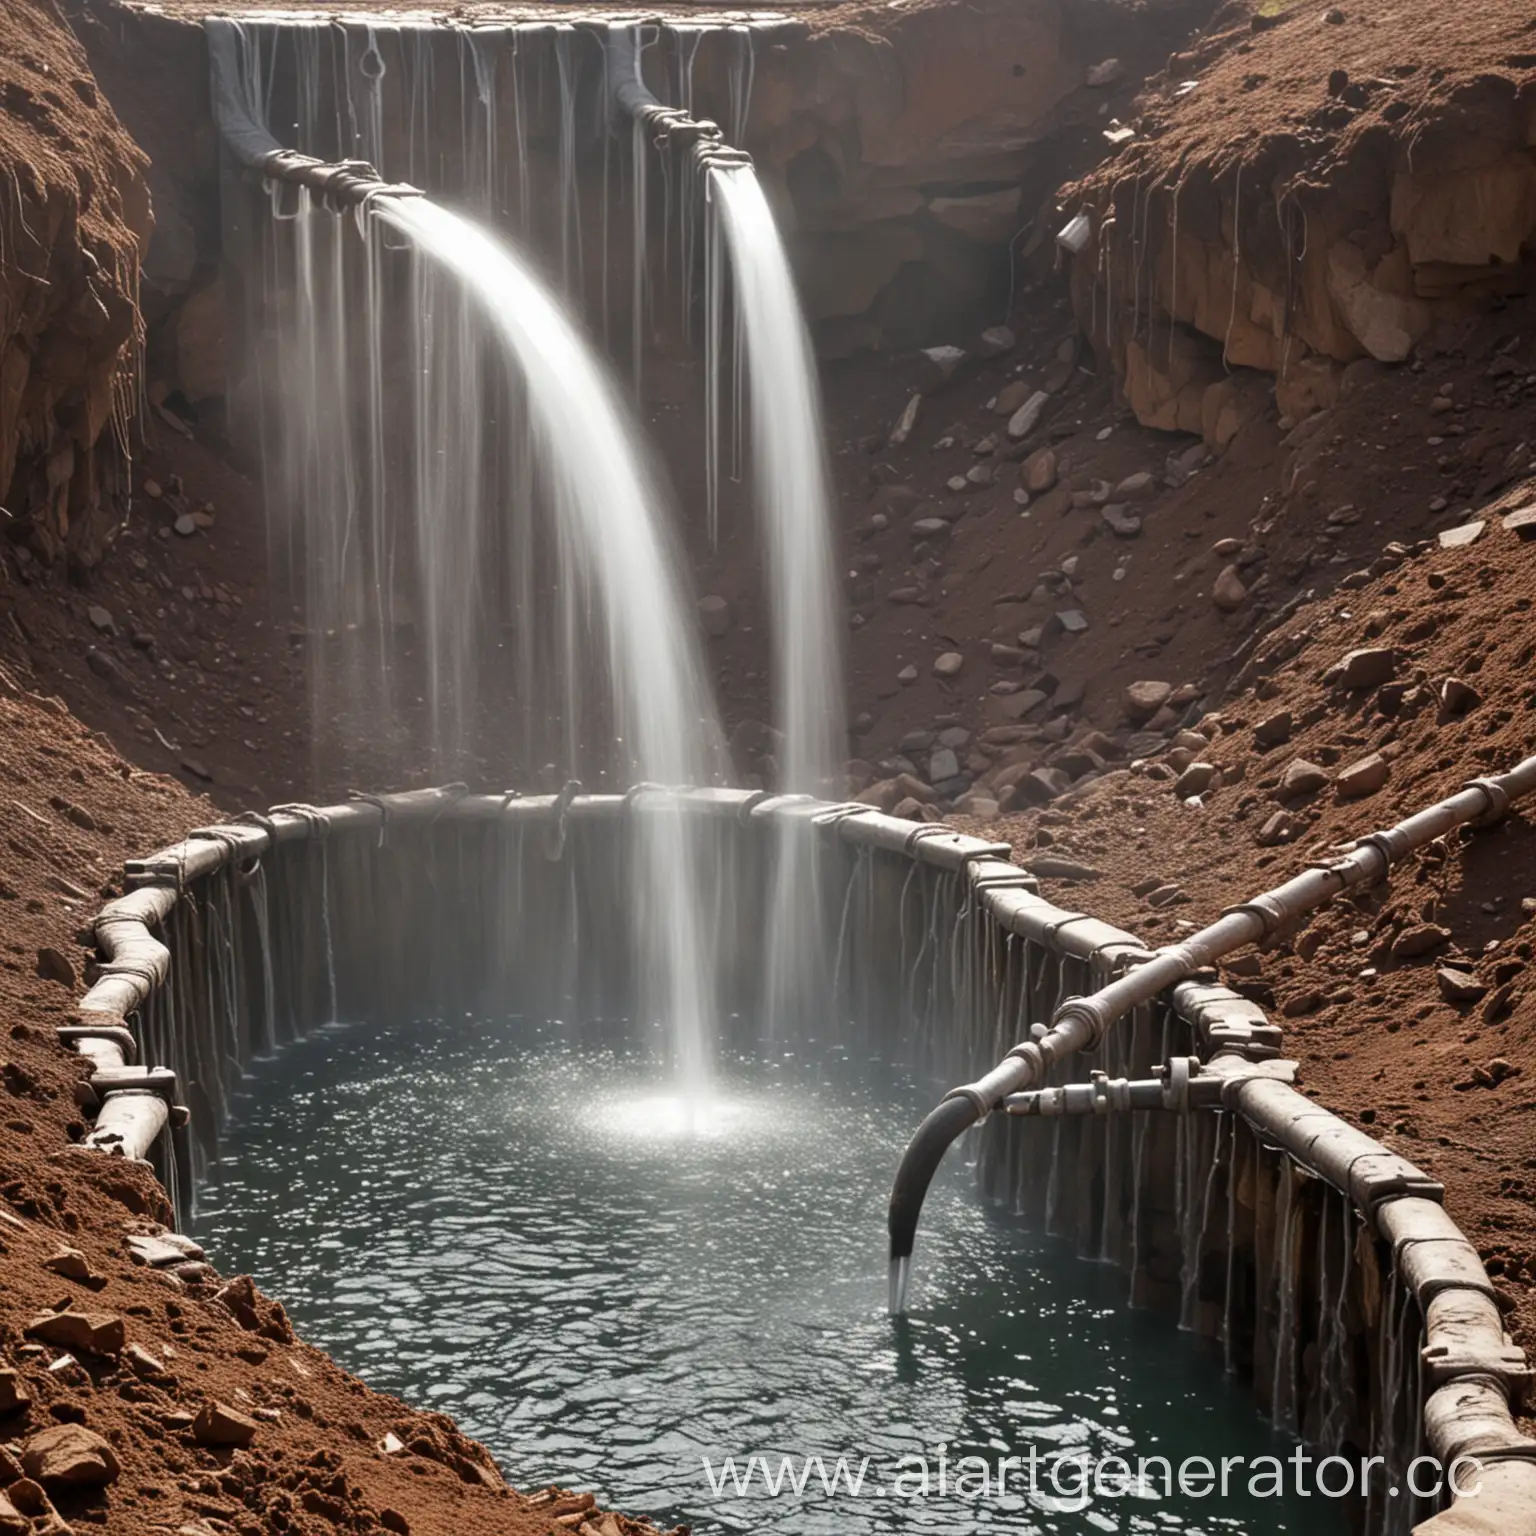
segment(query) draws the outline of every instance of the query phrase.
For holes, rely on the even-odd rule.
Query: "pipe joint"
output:
[[[1086,1027],[1089,1036],[1084,1048],[1092,1049],[1100,1043],[1110,1023],[1109,1014],[1100,994],[1089,997],[1074,996],[1066,999],[1056,1008],[1051,1021],[1051,1033],[1057,1035],[1078,1021]]]
[[[1468,790],[1476,789],[1482,792],[1487,802],[1487,809],[1469,824],[1476,826],[1484,826],[1499,822],[1507,813],[1511,800],[1509,792],[1499,780],[1489,777],[1479,777],[1468,781],[1464,788]]]
[[[1269,938],[1280,929],[1289,916],[1283,905],[1270,893],[1264,893],[1249,900],[1224,909],[1220,916],[1247,916],[1258,922],[1260,929],[1260,942]]]

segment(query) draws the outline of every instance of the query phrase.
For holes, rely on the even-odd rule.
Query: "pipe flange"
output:
[[[1500,782],[1490,777],[1479,777],[1468,781],[1463,787],[1468,790],[1477,789],[1483,793],[1488,803],[1487,809],[1468,824],[1475,826],[1490,825],[1500,820],[1507,814],[1511,801],[1510,795]]]
[[[1365,834],[1356,840],[1356,848],[1372,848],[1382,860],[1383,867],[1377,879],[1385,879],[1392,867],[1406,850],[1397,833],[1397,828]]]
[[[99,1025],[79,1024],[57,1026],[55,1033],[60,1042],[68,1045],[89,1039],[101,1039],[116,1045],[120,1052],[126,1065],[133,1065],[137,1062],[138,1046],[132,1031],[124,1025]]]
[[[1026,1064],[1030,1070],[1029,1082],[1037,1082],[1043,1079],[1053,1057],[1046,1052],[1043,1036],[1039,1041],[1033,1039],[1016,1045],[1006,1053],[1004,1059],[1016,1059]]]
[[[952,1089],[944,1095],[942,1103],[961,1099],[970,1102],[977,1112],[978,1121],[988,1117],[993,1107],[973,1085],[964,1085]]]
[[[1286,914],[1272,896],[1266,893],[1247,901],[1224,909],[1220,915],[1224,917],[1242,915],[1254,917],[1259,922],[1261,929],[1261,939],[1267,939],[1286,921]]]

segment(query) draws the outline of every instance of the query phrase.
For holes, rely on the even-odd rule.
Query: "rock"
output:
[[[1006,719],[1013,721],[1021,721],[1047,701],[1047,695],[1039,689],[1024,689],[1015,693],[999,698],[995,704],[996,711]]]
[[[1026,773],[1016,782],[1015,791],[1018,799],[1028,804],[1037,805],[1046,804],[1071,788],[1071,780],[1059,770],[1052,768],[1036,768]]]
[[[707,635],[717,638],[726,635],[733,626],[734,617],[730,603],[724,598],[717,595],[708,595],[698,599],[697,610],[702,626]]]
[[[992,484],[994,480],[994,471],[991,465],[983,463],[971,466],[967,471],[964,479],[969,488],[981,488]]]
[[[1280,1009],[1283,1016],[1291,1018],[1304,1016],[1314,1012],[1323,1005],[1324,999],[1322,993],[1313,988],[1291,996],[1285,1000]]]
[[[179,1246],[159,1237],[141,1234],[134,1234],[127,1237],[126,1242],[133,1263],[159,1268],[178,1263],[189,1257],[204,1257],[202,1249],[190,1254]]]
[[[953,532],[952,526],[947,520],[940,518],[922,518],[914,521],[910,526],[909,532],[914,541],[920,541],[928,539],[947,539]]]
[[[1037,426],[1043,412],[1051,397],[1045,391],[1035,391],[1008,420],[1007,430],[1009,437],[1017,441],[1027,437]]]
[[[1021,484],[1032,494],[1041,494],[1053,488],[1057,481],[1058,463],[1054,449],[1042,448],[1029,455],[1023,462],[1020,472]]]
[[[1248,589],[1242,581],[1236,566],[1229,564],[1223,568],[1216,578],[1212,590],[1212,600],[1216,607],[1224,612],[1235,612],[1244,605],[1248,597]]]
[[[1483,520],[1475,520],[1450,529],[1442,530],[1438,536],[1439,546],[1444,549],[1466,548],[1476,541],[1486,530],[1487,523]]]
[[[1174,793],[1182,800],[1191,796],[1203,794],[1210,789],[1218,774],[1216,765],[1205,762],[1192,762],[1183,771],[1175,782]]]
[[[898,750],[903,756],[914,757],[933,748],[937,739],[934,732],[927,730],[916,730],[906,734],[899,744]]]
[[[994,409],[995,414],[1006,417],[1011,416],[1031,398],[1035,391],[1028,383],[1022,380],[1014,380],[1003,386],[997,394]]]
[[[1133,501],[1147,498],[1155,495],[1157,487],[1155,477],[1149,471],[1140,471],[1123,478],[1112,493],[1116,501]]]
[[[963,668],[964,660],[962,653],[952,651],[943,653],[935,659],[932,668],[933,675],[942,679],[955,678]]]
[[[77,1249],[65,1246],[43,1262],[43,1267],[64,1278],[86,1284],[95,1282],[98,1278],[92,1269],[85,1254]]]
[[[90,647],[86,653],[86,664],[96,675],[114,686],[122,687],[125,681],[122,671],[112,657],[95,647]]]
[[[1353,691],[1381,686],[1393,678],[1397,669],[1396,653],[1389,648],[1363,648],[1349,652],[1325,674],[1325,681],[1331,682]]]
[[[206,1446],[248,1447],[254,1439],[259,1425],[252,1419],[219,1401],[209,1400],[198,1413],[192,1427],[193,1438],[199,1444]]]
[[[1116,537],[1130,539],[1138,537],[1142,531],[1143,525],[1142,519],[1132,513],[1125,504],[1112,504],[1103,508],[1101,515],[1105,523]]]
[[[1212,552],[1219,558],[1228,559],[1239,554],[1243,548],[1242,541],[1235,538],[1227,537],[1217,540],[1212,547]]]
[[[951,492],[958,493],[965,492],[969,487],[966,477],[962,475],[956,475],[949,478],[946,483],[947,487]]]
[[[1265,750],[1284,744],[1290,740],[1293,728],[1293,717],[1290,710],[1282,710],[1260,721],[1254,730],[1254,740],[1257,747]]]
[[[30,1536],[34,1528],[30,1517],[22,1513],[12,1501],[6,1492],[0,1492],[0,1536]],[[38,1486],[27,1481],[24,1485],[29,1488]]]
[[[177,517],[173,525],[175,533],[183,537],[191,537],[198,533],[198,525],[194,516],[188,512]]]
[[[1006,243],[1017,233],[1020,224],[1018,187],[1008,187],[1000,190],[959,196],[934,195],[928,202],[924,211],[939,223],[969,239],[991,245]]]
[[[0,1370],[0,1415],[19,1413],[28,1406],[31,1400],[30,1395],[18,1372],[13,1369],[5,1368]]]
[[[66,1423],[42,1431],[27,1441],[22,1453],[22,1465],[28,1476],[45,1485],[75,1485],[98,1486],[112,1483],[120,1474],[120,1464],[112,1447],[103,1437],[80,1424]]]
[[[71,961],[59,950],[50,946],[44,946],[37,951],[36,974],[42,979],[52,981],[72,989],[77,985],[76,974]]]
[[[146,479],[141,486],[146,497],[152,500],[159,500],[163,495],[163,489],[158,482],[152,479]]]
[[[919,674],[915,665],[909,664],[898,672],[896,680],[904,686],[906,686],[916,682]]]
[[[125,1345],[124,1319],[114,1314],[102,1313],[88,1313],[66,1310],[37,1315],[26,1325],[25,1336],[74,1352],[117,1356]]]
[[[1159,909],[1185,902],[1187,898],[1181,888],[1174,882],[1158,884],[1145,897],[1148,904]]]
[[[1016,336],[1012,329],[1004,324],[983,330],[980,337],[980,350],[987,357],[997,357],[1005,355],[1013,350],[1017,344]]]
[[[900,446],[907,442],[916,426],[920,413],[923,397],[919,394],[914,394],[908,401],[901,415],[891,429],[888,436],[888,443],[893,446]]]
[[[1053,396],[1062,393],[1072,381],[1075,373],[1075,363],[1058,358],[1049,364],[1041,374],[1039,380],[1039,386],[1046,393]]]
[[[922,349],[919,354],[923,361],[924,386],[930,390],[940,388],[952,378],[957,370],[966,361],[966,354],[963,349],[947,345]]]
[[[1283,774],[1280,788],[1283,795],[1294,798],[1306,797],[1315,794],[1329,783],[1330,775],[1326,769],[1305,759],[1297,758],[1290,763]]]
[[[1385,786],[1390,776],[1390,762],[1379,753],[1372,753],[1343,770],[1335,781],[1337,793],[1341,799],[1359,798],[1375,793]]]
[[[1454,677],[1448,677],[1440,684],[1438,692],[1440,707],[1447,717],[1460,717],[1480,705],[1482,701],[1481,695],[1471,684]]]
[[[1090,627],[1087,618],[1079,609],[1059,610],[1053,617],[1063,633],[1070,634],[1079,634],[1084,632]]]
[[[1100,870],[1070,858],[1051,854],[1042,854],[1025,861],[1024,867],[1031,873],[1043,878],[1050,878],[1071,881],[1088,881],[1100,878]]]
[[[1127,718],[1134,724],[1143,723],[1157,713],[1167,702],[1173,690],[1173,686],[1166,682],[1151,680],[1135,681],[1127,687],[1123,696],[1122,705]]]
[[[88,621],[92,627],[100,633],[114,636],[117,632],[113,618],[109,610],[99,605],[91,605],[87,610]]]
[[[1086,73],[1085,83],[1088,87],[1097,88],[1108,87],[1121,79],[1124,73],[1124,66],[1118,58],[1111,57],[1089,68]]]
[[[147,1349],[135,1343],[130,1343],[125,1348],[122,1358],[124,1364],[137,1375],[151,1378],[166,1375],[164,1364]]]
[[[955,751],[947,747],[934,751],[929,758],[928,767],[928,781],[935,785],[958,776],[960,772],[960,763]]]
[[[211,772],[201,760],[190,757],[181,757],[179,766],[187,773],[206,782],[213,782],[213,776]]]
[[[1437,970],[1436,977],[1440,992],[1445,1001],[1455,1004],[1475,1003],[1483,998],[1489,989],[1473,975],[1450,967],[1442,967]]]
[[[1502,518],[1502,525],[1506,531],[1512,532],[1525,541],[1536,539],[1536,503],[1513,511]]]
[[[1416,958],[1431,952],[1446,943],[1451,937],[1450,930],[1433,923],[1419,923],[1403,929],[1392,942],[1390,953],[1394,958],[1403,959]]]

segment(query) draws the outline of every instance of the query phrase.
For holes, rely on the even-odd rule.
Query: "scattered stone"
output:
[[[1458,678],[1448,676],[1439,686],[1439,700],[1442,711],[1449,717],[1459,717],[1479,706],[1482,701],[1481,695],[1472,685]]]
[[[1146,498],[1155,494],[1157,488],[1155,478],[1150,471],[1138,471],[1122,479],[1116,487],[1113,494],[1117,501],[1133,501]]]
[[[106,1355],[119,1355],[125,1343],[124,1319],[114,1314],[102,1313],[88,1313],[65,1310],[57,1312],[40,1314],[29,1322],[24,1331],[26,1336],[73,1352]]]
[[[1304,1016],[1317,1011],[1324,1003],[1323,993],[1314,989],[1309,989],[1288,997],[1281,1006],[1281,1015],[1291,1018]]]
[[[1384,787],[1390,778],[1390,762],[1379,753],[1372,753],[1343,770],[1336,779],[1336,789],[1339,797],[1344,799],[1359,798],[1375,793]]]
[[[192,514],[194,521],[200,529],[206,530],[215,526],[216,519],[214,514],[210,508],[205,507],[196,511]]]
[[[1463,548],[1471,545],[1485,532],[1487,524],[1484,520],[1475,520],[1450,529],[1442,530],[1438,536],[1439,546],[1444,549]]]
[[[152,479],[146,479],[143,483],[142,488],[145,495],[152,500],[159,500],[163,495],[163,489],[158,482]]]
[[[948,679],[956,677],[962,669],[964,664],[963,654],[952,651],[943,653],[935,659],[932,669],[934,675],[942,679]]]
[[[1176,883],[1164,883],[1157,886],[1147,894],[1145,899],[1152,907],[1160,909],[1176,904],[1181,904],[1188,899],[1183,891]]]
[[[1043,878],[1051,878],[1069,881],[1088,881],[1098,879],[1101,871],[1070,858],[1049,854],[1044,854],[1025,861],[1025,868],[1031,873]]]
[[[125,1348],[122,1358],[124,1363],[137,1375],[151,1378],[166,1375],[164,1364],[146,1348],[136,1343],[130,1343]]]
[[[1167,682],[1151,680],[1133,682],[1126,688],[1122,702],[1125,715],[1134,724],[1144,723],[1167,703],[1174,687]]]
[[[18,1372],[13,1369],[5,1368],[0,1370],[0,1415],[19,1413],[28,1407],[31,1398]]]
[[[73,964],[61,951],[50,946],[43,946],[37,952],[36,974],[42,979],[54,982],[72,989],[77,985],[76,975]]]
[[[1015,789],[1018,798],[1028,804],[1037,805],[1046,804],[1071,788],[1071,781],[1065,773],[1053,768],[1037,768],[1027,773],[1016,782]]]
[[[902,413],[889,432],[888,441],[891,446],[901,446],[907,442],[916,426],[922,405],[922,395],[912,395]]]
[[[1103,508],[1101,515],[1105,523],[1116,536],[1123,539],[1130,539],[1138,537],[1142,531],[1143,525],[1142,519],[1131,512],[1125,504],[1112,504]]]
[[[98,1486],[112,1483],[120,1474],[120,1464],[112,1447],[104,1438],[80,1424],[66,1423],[42,1431],[27,1441],[22,1453],[22,1465],[28,1476],[45,1485],[79,1485]]]
[[[898,672],[897,677],[898,682],[905,686],[915,683],[918,677],[918,669],[913,665],[909,664]]]
[[[1059,611],[1055,614],[1055,620],[1063,632],[1069,634],[1079,634],[1084,632],[1090,627],[1087,618],[1080,610],[1071,609]]]
[[[1118,58],[1111,57],[1089,68],[1086,73],[1085,83],[1088,87],[1097,88],[1107,87],[1118,81],[1124,73],[1124,66]]]
[[[999,713],[1009,720],[1021,721],[1047,701],[1047,695],[1039,689],[1023,689],[1000,698],[995,707]]]
[[[109,610],[99,605],[91,605],[87,610],[88,621],[93,628],[100,633],[114,636],[117,632],[113,617]]]
[[[993,409],[995,414],[1005,417],[1010,417],[1031,398],[1035,392],[1029,384],[1022,380],[1014,380],[1002,387],[997,394]]]
[[[1349,652],[1325,674],[1325,681],[1334,682],[1351,691],[1381,686],[1394,678],[1397,668],[1397,654],[1389,648],[1364,648]]]
[[[175,533],[183,537],[191,537],[198,533],[198,525],[194,516],[188,512],[178,516],[173,525]]]
[[[1035,391],[1008,420],[1007,430],[1009,437],[1017,441],[1027,437],[1038,424],[1041,416],[1051,397],[1045,391]]]
[[[1287,743],[1290,740],[1293,728],[1293,716],[1289,710],[1282,710],[1264,719],[1255,727],[1254,734],[1255,745],[1263,750]]]
[[[1503,517],[1502,526],[1508,531],[1514,533],[1520,538],[1527,541],[1536,539],[1536,502],[1528,506],[1515,510]]]
[[[159,1237],[141,1234],[132,1234],[126,1240],[130,1255],[134,1263],[151,1267],[160,1268],[179,1263],[188,1257],[203,1257],[201,1250],[195,1255],[188,1254],[179,1247]]]
[[[92,1269],[85,1254],[79,1250],[68,1246],[64,1246],[43,1262],[43,1267],[64,1278],[86,1284],[95,1283],[99,1278]]]
[[[981,488],[992,484],[994,479],[994,470],[990,464],[982,463],[971,466],[967,471],[963,482],[970,488]]]
[[[198,1413],[192,1427],[193,1438],[199,1444],[206,1446],[248,1447],[254,1439],[258,1428],[256,1421],[220,1402],[209,1400]]]
[[[986,456],[994,454],[999,446],[999,439],[995,433],[988,433],[978,440],[972,446],[972,453],[977,456]]]
[[[940,518],[922,518],[914,521],[910,526],[910,534],[914,540],[949,538],[953,531],[952,526],[947,520]]]
[[[1437,970],[1436,976],[1440,992],[1445,1001],[1454,1004],[1468,1004],[1478,1002],[1486,995],[1488,988],[1473,975],[1450,967],[1442,967]]]
[[[1057,481],[1058,463],[1054,449],[1042,448],[1029,455],[1021,467],[1020,475],[1023,486],[1032,494],[1041,494],[1053,488]]]
[[[707,595],[698,600],[697,609],[702,626],[707,635],[717,638],[726,635],[733,626],[734,617],[730,603],[723,597],[716,595]]]
[[[960,764],[956,752],[946,746],[933,752],[928,761],[928,781],[935,785],[958,776],[960,772]]]
[[[967,478],[962,475],[950,476],[946,483],[947,488],[954,493],[961,493],[968,489]]]
[[[1511,981],[1498,986],[1488,997],[1484,1003],[1480,1014],[1482,1021],[1489,1024],[1496,1023],[1511,1011],[1514,999],[1515,983]]]
[[[949,345],[942,345],[920,350],[926,387],[936,389],[949,382],[966,358],[965,350]]]
[[[1399,959],[1416,958],[1429,953],[1445,944],[1451,937],[1450,930],[1433,923],[1419,923],[1404,929],[1393,940],[1390,951],[1393,957]]]
[[[182,757],[179,766],[186,772],[197,778],[207,782],[213,782],[213,775],[206,765],[199,760],[191,757]]]
[[[980,349],[985,356],[996,357],[1004,355],[1012,351],[1017,343],[1015,332],[1005,324],[984,329],[980,337]]]
[[[1216,765],[1206,762],[1191,762],[1179,776],[1174,785],[1174,793],[1181,799],[1206,793],[1217,779],[1218,771]]]
[[[1242,540],[1230,537],[1226,537],[1216,541],[1211,550],[1218,558],[1229,559],[1239,554],[1243,548]]]
[[[1326,769],[1307,760],[1298,758],[1290,763],[1282,776],[1281,791],[1285,796],[1298,798],[1315,794],[1329,783],[1330,776]]]
[[[1248,590],[1243,582],[1235,565],[1229,564],[1222,569],[1215,580],[1212,590],[1212,600],[1216,607],[1225,612],[1235,612],[1244,605],[1248,597]]]

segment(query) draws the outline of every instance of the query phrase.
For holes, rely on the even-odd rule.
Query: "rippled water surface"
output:
[[[784,1059],[730,1065],[717,1102],[698,1112],[676,1102],[647,1062],[563,1047],[555,1028],[461,1021],[399,1027],[335,1026],[254,1069],[221,1162],[201,1191],[197,1232],[225,1270],[247,1270],[284,1300],[307,1335],[378,1387],[452,1414],[493,1449],[514,1481],[592,1487],[604,1502],[711,1533],[745,1529],[809,1536],[999,1527],[1016,1532],[1342,1532],[1322,1500],[1251,1499],[1238,1472],[1232,1498],[1163,1496],[1161,1486],[1076,1507],[1077,1470],[1062,1471],[1060,1501],[1046,1468],[1060,1451],[1153,1458],[1289,1455],[1210,1356],[1163,1317],[1124,1310],[1125,1279],[979,1205],[958,1166],[935,1189],[924,1216],[912,1317],[898,1324],[885,1316],[884,1204],[897,1157],[928,1096],[847,1066]],[[804,1495],[766,1493],[755,1468],[749,1492],[710,1486],[729,1455],[739,1476],[755,1452],[778,1473],[782,1456],[868,1461],[859,1494],[826,1495],[814,1465]],[[999,1496],[997,1462],[1019,1456]],[[945,1493],[938,1493],[939,1445],[945,1445]],[[1031,1495],[1027,1459],[1040,1457]]]

